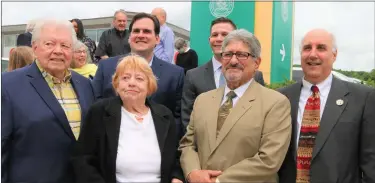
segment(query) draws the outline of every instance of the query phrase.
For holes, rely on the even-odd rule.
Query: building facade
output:
[[[87,36],[93,40],[98,44],[100,37],[105,30],[112,28],[112,24],[113,16],[109,17],[105,17],[85,19],[81,19],[84,26],[86,36]],[[18,35],[25,32],[26,28],[26,24],[21,24],[19,25],[12,25],[2,26],[1,40],[1,55],[6,58],[9,57],[9,52],[11,48],[16,47],[16,41]],[[187,40],[190,40],[190,32],[187,30],[177,26],[173,24],[167,23],[167,24],[174,32],[176,38],[180,37]],[[134,16],[138,12],[127,12],[128,21],[127,26],[129,26]]]

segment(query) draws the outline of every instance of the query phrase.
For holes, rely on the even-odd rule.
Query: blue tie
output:
[[[224,86],[226,85],[226,81],[224,76],[221,70],[222,67],[220,66],[218,70],[220,71],[219,86],[219,87]]]

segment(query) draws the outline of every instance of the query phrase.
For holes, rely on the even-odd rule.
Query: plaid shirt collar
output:
[[[60,79],[55,77],[50,74],[43,68],[41,66],[38,60],[35,61],[43,77],[45,78],[51,88],[51,85],[65,83],[70,83],[70,80],[72,76],[70,71],[67,69],[65,72],[65,76],[62,81]]]

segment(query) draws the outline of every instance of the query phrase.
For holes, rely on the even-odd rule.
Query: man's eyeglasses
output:
[[[232,59],[233,55],[236,55],[236,58],[239,60],[244,61],[242,60],[247,60],[249,57],[250,56],[254,58],[256,58],[255,55],[252,54],[247,52],[234,52],[236,53],[230,52],[222,52],[221,55],[222,59],[227,60],[228,60]]]

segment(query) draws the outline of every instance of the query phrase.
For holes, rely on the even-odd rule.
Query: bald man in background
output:
[[[166,21],[167,15],[165,10],[161,8],[157,8],[153,9],[151,14],[155,16],[156,16],[160,23],[160,33],[159,35],[160,39],[160,43],[155,47],[154,52],[155,56],[160,59],[166,61],[170,63],[173,63],[174,48],[174,34],[171,28],[170,28],[166,25]]]

